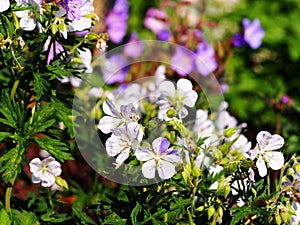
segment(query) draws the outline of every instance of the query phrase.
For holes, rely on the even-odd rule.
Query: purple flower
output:
[[[47,59],[47,64],[50,64],[51,62],[57,54],[64,52],[64,48],[63,47],[59,42],[55,41],[56,42],[52,42],[50,48]]]
[[[232,42],[235,47],[241,47],[245,45],[246,45],[246,43],[244,39],[244,37],[242,33],[238,33],[234,34],[234,35],[232,39]]]
[[[158,39],[162,41],[168,41],[172,35],[171,31],[169,30],[161,30],[157,35]]]
[[[152,8],[150,8],[147,12],[144,21],[144,26],[152,31],[153,33],[158,34],[162,31],[164,30],[168,30],[169,25],[167,21],[168,18],[166,12],[158,9]]]
[[[264,29],[260,26],[260,22],[259,19],[254,19],[252,23],[251,23],[249,19],[245,18],[244,18],[242,22],[243,26],[243,33],[238,33],[233,36],[232,42],[235,47],[240,47],[246,44],[248,44],[252,49],[256,49],[260,47],[262,42],[262,40],[265,34]]]
[[[214,50],[209,44],[207,41],[202,41],[202,42],[198,44],[197,49],[195,61],[195,66],[197,70],[201,75],[206,76],[215,70],[216,70],[217,66],[218,66],[216,60],[214,56]]]
[[[126,76],[128,69],[126,60],[120,55],[119,54],[115,54],[106,60],[102,66],[102,70],[105,83],[110,84],[112,84],[118,82],[122,82],[126,80]]]
[[[189,52],[190,51],[184,48],[185,47],[177,46],[175,53],[171,60],[171,68],[176,71],[179,75],[185,76],[190,73],[193,69],[193,65],[194,57],[193,53]]]
[[[66,10],[67,18],[70,20],[78,19],[78,21],[81,17],[81,14],[80,7],[84,4],[85,0],[63,0],[63,1],[56,3],[60,5]]]
[[[132,33],[129,40],[127,45],[125,45],[124,50],[124,54],[129,57],[134,58],[136,58],[140,56],[143,52],[144,48],[142,42],[140,42],[140,41],[137,34],[136,33]]]
[[[105,19],[105,21],[107,28],[107,33],[109,37],[110,40],[115,43],[120,43],[123,39],[126,33],[127,27],[127,22],[129,10],[129,5],[127,1],[128,0],[116,0],[115,4],[113,8],[108,14]]]

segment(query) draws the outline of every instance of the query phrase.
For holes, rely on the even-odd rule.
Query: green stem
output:
[[[10,213],[11,209],[10,206],[10,202],[12,191],[13,185],[15,181],[16,176],[15,178],[14,176],[9,182],[9,184],[8,182],[9,187],[7,187],[5,197],[5,208],[7,213]]]

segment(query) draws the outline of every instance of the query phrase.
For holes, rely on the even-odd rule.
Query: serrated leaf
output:
[[[25,148],[19,144],[14,148],[10,150],[4,155],[0,158],[0,163],[2,166],[0,169],[0,173],[4,173],[2,175],[2,177],[5,182],[9,182],[12,178],[16,177],[16,176],[21,170],[22,157],[24,152],[25,152]]]
[[[57,159],[62,162],[66,160],[73,160],[73,158],[70,152],[68,147],[65,143],[60,140],[46,136],[42,138],[34,137],[32,137],[33,141],[43,149],[47,151],[50,154]]]
[[[82,212],[79,208],[75,207],[72,207],[72,210],[75,215],[80,219],[80,224],[84,225],[87,224],[91,224],[96,225],[95,221],[92,220],[86,213]]]
[[[10,219],[8,214],[7,213],[4,209],[1,209],[0,212],[0,219],[1,225],[10,225],[12,223]]]
[[[12,208],[12,212],[14,220],[14,224],[17,225],[32,225],[39,224],[36,217],[34,213],[25,211],[21,211],[23,212],[13,209]]]
[[[40,75],[42,74],[36,73],[32,74],[34,75],[34,90],[36,93],[35,99],[38,100],[43,96],[41,95],[44,95],[47,91],[50,85],[50,83],[45,79]]]

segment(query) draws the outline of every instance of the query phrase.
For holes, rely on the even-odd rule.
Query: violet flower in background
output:
[[[129,57],[134,58],[136,58],[140,56],[143,52],[144,48],[143,44],[138,37],[137,33],[133,32],[131,35],[129,40],[127,44],[125,45],[124,50],[124,54]]]
[[[127,22],[129,11],[129,5],[127,1],[128,0],[116,0],[116,1],[113,8],[112,9],[108,14],[105,19],[105,23],[107,27],[106,31],[108,35],[110,40],[115,43],[119,43],[122,42],[127,30]]]
[[[154,33],[157,35],[158,35],[161,31],[168,30],[169,26],[168,21],[167,23],[168,17],[165,11],[158,9],[154,8],[150,8],[146,13],[146,15],[144,21],[144,26],[149,29]]]
[[[214,49],[211,47],[207,41],[202,41],[202,42],[198,44],[197,49],[195,61],[195,65],[196,69],[201,75],[206,76],[216,70],[218,65],[214,56]]]
[[[186,49],[183,47],[177,46],[175,53],[172,58],[171,61],[171,68],[176,71],[179,75],[185,76],[192,72],[193,68],[194,54],[190,52]]]
[[[238,33],[233,36],[232,41],[232,42],[235,47],[241,47],[246,44],[248,44],[252,49],[256,49],[260,47],[263,39],[265,35],[264,29],[260,26],[260,20],[258,19],[254,19],[251,24],[250,19],[245,18],[242,22],[243,26],[243,33]]]
[[[162,30],[157,34],[157,38],[162,41],[167,41],[171,38],[172,34],[170,30]]]
[[[127,63],[123,56],[119,54],[114,54],[116,55],[113,55],[105,61],[101,67],[105,83],[110,84],[116,83],[120,83],[126,80],[126,77],[128,69]]]

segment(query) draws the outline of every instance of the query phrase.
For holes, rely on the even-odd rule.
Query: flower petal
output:
[[[270,167],[274,170],[278,170],[282,168],[284,164],[284,158],[282,153],[280,152],[265,152],[265,159],[269,164]]]
[[[267,150],[276,150],[281,148],[284,144],[284,140],[280,135],[276,134],[275,134],[268,140],[268,144],[267,144],[264,149]]]
[[[193,86],[190,80],[182,78],[177,81],[177,89],[180,97],[182,97],[186,96],[186,94],[190,92],[191,90],[192,92]]]
[[[107,134],[111,132],[112,130],[112,129],[116,128],[121,124],[121,120],[117,118],[109,116],[105,116],[101,118],[99,122],[98,127],[103,133]]]
[[[135,153],[134,153],[136,157],[139,161],[147,161],[154,158],[155,156],[151,148],[147,147],[145,148],[140,148],[136,149]]]
[[[261,177],[265,177],[267,174],[267,169],[266,165],[261,156],[259,156],[258,161],[257,159],[256,165],[258,169],[259,174]]]
[[[156,164],[155,159],[152,159],[152,160],[145,162],[142,166],[142,170],[143,176],[147,178],[152,179],[155,177],[155,170]]]
[[[105,144],[107,153],[111,156],[115,156],[121,152],[122,150],[121,146],[122,142],[118,137],[118,136],[113,135],[109,138],[108,138]]]
[[[116,107],[111,101],[108,100],[104,102],[102,106],[103,108],[104,113],[108,115],[117,117],[121,117],[119,112],[118,111]]]
[[[197,93],[194,90],[190,91],[190,92],[186,94],[186,97],[183,102],[186,106],[190,107],[194,107],[196,102],[198,98],[198,97]]]
[[[161,142],[159,148],[159,154],[161,154],[167,151],[170,145],[169,141],[165,138],[161,138]]]
[[[32,182],[35,183],[40,183],[41,182],[40,178],[34,175],[32,175]]]
[[[33,158],[29,164],[30,168],[30,172],[35,173],[39,170],[41,169],[41,164],[42,164],[40,159],[38,158],[34,158],[34,160]]]
[[[125,149],[118,155],[118,157],[116,158],[116,162],[119,166],[120,165],[129,157],[129,155],[131,148],[129,147]]]
[[[171,163],[167,161],[163,160],[160,160],[158,163],[158,168],[157,166],[158,173],[160,178],[164,179],[168,179],[172,177],[175,173],[175,166]]]
[[[62,172],[60,163],[56,161],[53,161],[48,163],[48,167],[51,172],[54,176],[59,176],[61,173]]]
[[[48,187],[52,186],[55,182],[55,176],[53,174],[49,173],[44,173],[42,177],[40,177],[41,181],[41,185],[44,187]]]
[[[175,88],[173,83],[169,81],[163,81],[159,86],[159,93],[160,93],[165,96],[169,96],[173,97],[175,93]]]

